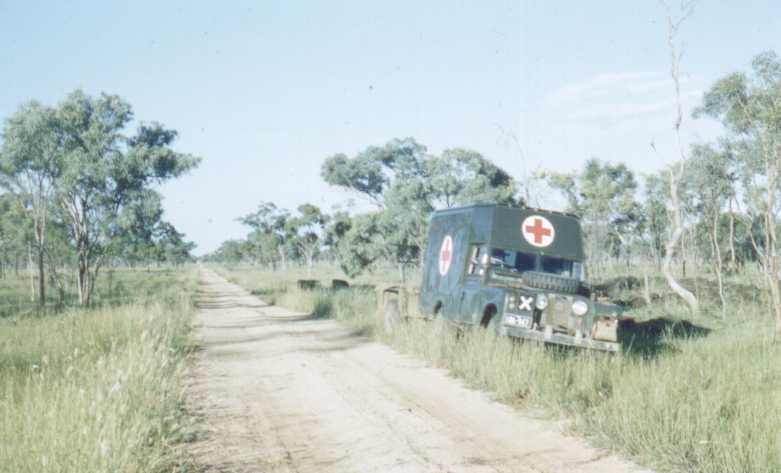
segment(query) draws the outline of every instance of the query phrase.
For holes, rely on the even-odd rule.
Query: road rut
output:
[[[583,441],[563,434],[559,423],[532,418],[505,405],[492,401],[487,394],[471,390],[439,369],[429,368],[422,362],[350,331],[336,321],[320,319],[269,305],[211,271],[202,270],[195,333],[200,349],[188,379],[188,403],[199,419],[200,434],[192,449],[198,461],[210,472],[391,473],[434,472],[471,473],[524,472],[573,472],[592,473],[649,472],[616,457],[587,446]]]

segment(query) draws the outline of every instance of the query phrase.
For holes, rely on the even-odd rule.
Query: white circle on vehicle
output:
[[[446,235],[442,243],[439,254],[439,272],[441,276],[445,276],[449,271],[451,265],[453,254],[453,243],[452,239],[450,235]]]
[[[521,225],[522,233],[527,242],[533,246],[538,247],[547,247],[555,240],[555,229],[549,220],[542,216],[537,215],[533,215],[526,218]]]

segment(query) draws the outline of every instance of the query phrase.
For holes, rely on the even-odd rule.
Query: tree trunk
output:
[[[765,225],[765,237],[766,245],[765,252],[766,258],[765,271],[770,287],[772,305],[771,309],[775,320],[775,340],[781,340],[781,263],[777,248],[777,226],[775,210],[776,206],[776,197],[774,191],[777,187],[780,171],[778,161],[781,156],[774,155],[766,155],[766,175],[768,179],[767,186],[769,190],[766,194]]]
[[[78,262],[78,281],[77,281],[79,297],[79,301],[81,305],[86,306],[90,304],[91,298],[91,285],[88,256],[81,251],[79,251]]]
[[[30,301],[33,302],[35,301],[35,295],[34,266],[32,252],[32,244],[28,242],[28,268],[30,275],[30,291],[31,289],[30,297]]]
[[[45,286],[44,259],[44,251],[42,247],[38,247],[38,275],[39,279],[38,284],[39,295],[38,293],[39,304],[44,307],[45,303]]]
[[[674,253],[684,231],[681,220],[680,209],[680,205],[678,197],[678,180],[682,174],[683,168],[683,160],[678,164],[679,170],[677,175],[674,170],[670,172],[670,184],[671,202],[670,209],[673,231],[665,247],[665,255],[662,267],[663,273],[671,290],[684,300],[693,315],[699,314],[699,305],[695,296],[689,291],[678,283],[672,273],[671,266]]]
[[[684,232],[681,216],[681,207],[678,192],[678,181],[683,176],[684,166],[686,160],[685,151],[680,132],[683,116],[681,99],[679,74],[680,58],[676,45],[676,35],[681,23],[687,16],[683,16],[677,22],[673,20],[672,15],[668,13],[668,42],[671,58],[671,77],[674,83],[676,102],[676,118],[674,124],[674,130],[676,135],[679,155],[678,170],[670,170],[670,193],[671,197],[670,210],[670,218],[673,230],[665,246],[665,255],[662,267],[663,273],[668,284],[673,291],[685,301],[693,315],[697,315],[699,311],[699,305],[695,296],[676,281],[672,273],[671,266],[675,250]]]
[[[729,221],[729,241],[730,263],[730,269],[733,271],[737,271],[736,257],[735,246],[735,220],[732,205],[732,197],[729,200],[729,210],[730,214]]]
[[[720,302],[721,302],[721,316],[722,320],[726,320],[726,301],[724,292],[723,277],[723,268],[721,252],[718,239],[719,235],[718,230],[720,213],[715,211],[711,238],[711,242],[713,247],[714,267],[717,279]]]

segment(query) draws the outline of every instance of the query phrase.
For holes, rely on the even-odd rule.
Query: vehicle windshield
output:
[[[552,256],[544,256],[516,251],[495,248],[491,250],[490,264],[494,267],[499,268],[507,271],[521,273],[527,271],[540,271],[565,277],[578,279],[582,281],[584,278],[583,263]]]

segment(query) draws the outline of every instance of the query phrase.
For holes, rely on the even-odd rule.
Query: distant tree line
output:
[[[322,256],[338,261],[345,272],[353,276],[379,263],[397,265],[402,280],[406,279],[406,269],[420,263],[427,236],[427,223],[431,212],[437,209],[483,202],[494,202],[507,205],[521,205],[517,183],[509,174],[475,151],[463,149],[449,149],[438,155],[429,154],[426,147],[411,138],[392,140],[382,146],[372,146],[352,157],[340,154],[326,158],[320,173],[327,183],[352,191],[369,201],[375,210],[355,215],[342,211],[327,215],[314,205],[304,204],[293,213],[277,208],[273,203],[262,203],[257,211],[239,220],[252,229],[246,239],[227,241],[207,259],[255,262],[273,267],[287,265],[290,260],[302,259],[310,268],[315,257]]]
[[[176,152],[171,147],[178,134],[156,122],[138,124],[134,133],[128,134],[134,116],[131,105],[118,96],[103,94],[95,98],[77,90],[55,106],[47,106],[35,101],[25,103],[3,123],[0,150],[0,277],[26,266],[34,267],[37,273],[37,299],[45,303],[48,283],[56,288],[60,303],[65,298],[67,277],[75,273],[75,287],[80,304],[89,304],[101,269],[116,263],[166,262],[177,264],[190,260],[194,246],[171,224],[162,219],[161,197],[153,186],[179,176],[198,165],[199,158]]]

